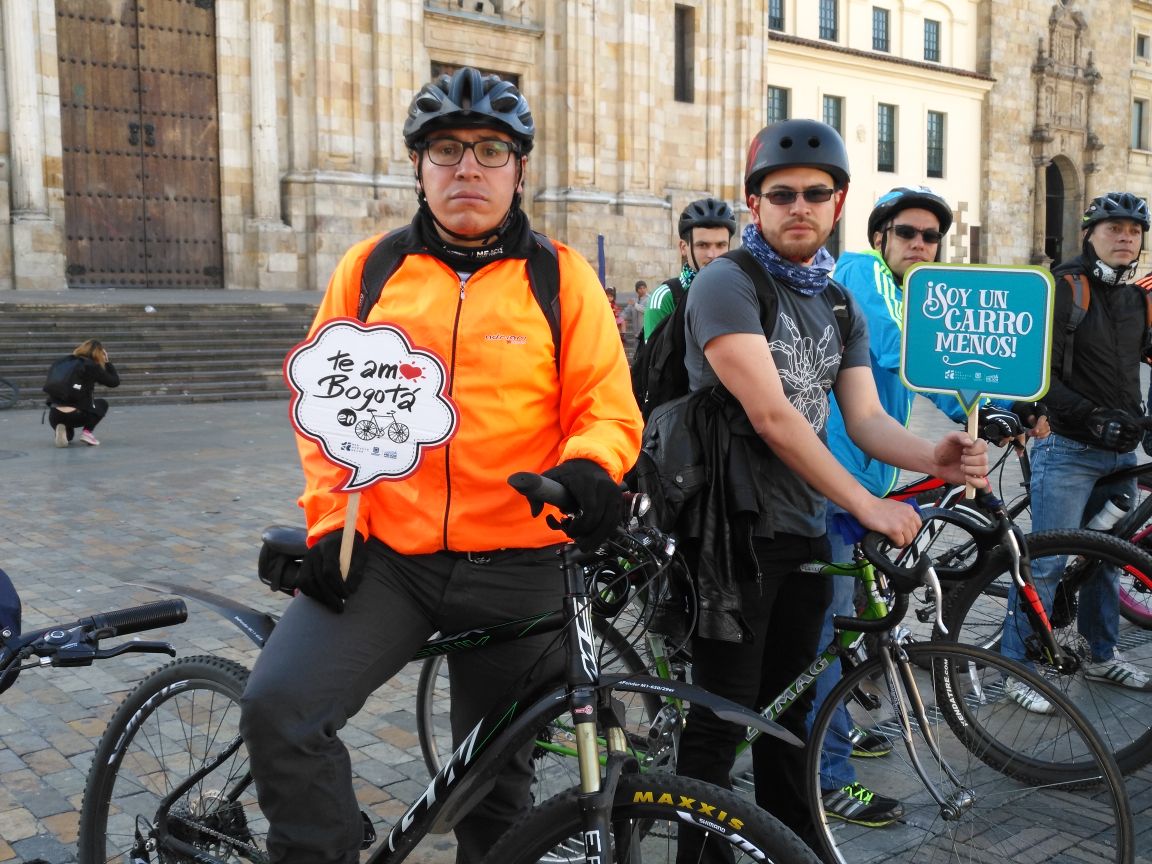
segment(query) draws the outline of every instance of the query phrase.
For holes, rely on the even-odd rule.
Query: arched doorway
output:
[[[90,0],[56,0],[68,287],[76,288],[148,287],[159,288],[219,288],[223,286],[216,64],[215,3],[211,0],[129,0],[117,3],[94,3]]]
[[[1045,172],[1045,228],[1044,253],[1053,263],[1078,254],[1080,186],[1075,168],[1067,157],[1057,156],[1047,166]]]

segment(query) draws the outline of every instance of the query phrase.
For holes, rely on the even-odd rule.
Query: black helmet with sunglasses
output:
[[[849,185],[850,175],[847,152],[842,138],[832,126],[815,120],[795,119],[777,122],[762,129],[752,141],[748,151],[745,174],[745,191],[747,195],[757,194],[764,176],[773,171],[790,167],[811,167],[826,171],[832,177],[835,188],[842,189]]]
[[[953,224],[953,213],[946,201],[927,187],[897,187],[882,195],[877,201],[867,221],[867,227],[869,243],[875,248],[874,236],[890,224],[899,212],[907,209],[916,208],[927,210],[938,218],[940,234],[946,234]]]
[[[483,74],[476,68],[462,67],[451,75],[442,75],[422,88],[411,102],[403,130],[404,143],[413,150],[433,131],[445,128],[493,128],[505,131],[517,141],[521,153],[526,154],[532,149],[535,132],[534,120],[526,100],[513,84],[493,74]]]

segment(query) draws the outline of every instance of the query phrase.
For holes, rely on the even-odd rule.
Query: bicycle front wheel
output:
[[[726,860],[741,864],[748,862],[774,862],[778,864],[818,864],[818,858],[789,829],[753,802],[729,790],[681,776],[652,772],[640,775],[624,775],[618,782],[611,813],[614,860],[623,864],[634,862],[674,863],[681,843],[704,848],[703,854],[690,860]],[[541,804],[505,833],[484,859],[485,864],[535,864],[557,847],[583,849],[579,790],[571,789]]]
[[[157,821],[163,819],[162,832],[224,861],[249,862],[268,861],[264,848],[267,824],[258,808],[248,768],[247,750],[239,740],[240,699],[249,671],[236,662],[209,656],[195,656],[171,662],[142,680],[115,712],[97,747],[85,787],[79,827],[79,864],[103,864],[113,861],[142,860],[164,861],[189,860],[165,848],[146,852],[144,846],[156,836]],[[162,799],[229,749],[231,753],[178,797],[163,818],[159,814]]]
[[[1050,618],[1057,643],[1076,658],[1076,669],[1064,673],[1041,661],[1038,652],[1030,652],[1036,670],[1054,685],[1087,717],[1114,755],[1122,771],[1126,774],[1152,762],[1152,690],[1142,690],[1091,677],[1085,666],[1092,658],[1088,640],[1081,633],[1080,622],[1084,614],[1091,615],[1097,610],[1083,608],[1088,599],[1079,583],[1090,584],[1103,568],[1116,568],[1122,584],[1135,573],[1152,575],[1152,557],[1114,536],[1092,531],[1054,531],[1030,535],[1025,539],[1034,567],[1050,562],[1056,573],[1063,573]],[[1005,621],[1010,620],[1028,643],[1032,631],[1022,610],[1017,609],[1011,619],[1006,618],[1010,567],[1005,557],[995,557],[984,574],[953,592],[944,618],[952,640],[998,650]],[[1125,662],[1152,681],[1152,631],[1118,618],[1116,652]]]
[[[449,716],[451,695],[446,657],[436,656],[424,660],[417,687],[417,729],[422,753],[430,775],[438,772],[453,749]],[[569,718],[565,714],[540,731],[533,756],[535,771],[533,794],[536,801],[543,801],[579,782],[574,739]],[[601,642],[600,662],[602,674],[648,674],[646,666],[624,635],[605,619],[594,616],[592,625]],[[615,695],[625,706],[625,723],[630,743],[636,751],[645,751],[648,746],[648,732],[656,721],[661,706],[660,699],[649,693],[622,692]]]
[[[822,802],[822,794],[853,782],[863,785],[850,802],[838,801],[833,813],[814,806],[827,859],[860,864],[887,862],[934,864],[957,861],[1005,862],[1022,860],[1026,851],[1046,862],[1117,864],[1133,860],[1133,826],[1122,778],[1112,756],[1089,724],[1059,691],[1020,665],[973,646],[937,642],[904,646],[908,660],[900,660],[894,681],[885,673],[883,658],[876,657],[850,671],[832,691],[814,721],[809,743],[808,790],[812,802]],[[874,695],[878,707],[869,711],[857,701],[849,702],[853,723],[889,742],[892,751],[881,757],[837,762],[821,757],[828,744],[844,743],[833,724],[836,710],[856,687]],[[1045,716],[1027,712],[1006,694],[1007,679],[1023,681],[1049,700],[1054,712]],[[869,792],[899,801],[903,812],[887,814],[896,820],[882,828],[869,812]],[[925,725],[920,722],[911,706],[923,700]]]

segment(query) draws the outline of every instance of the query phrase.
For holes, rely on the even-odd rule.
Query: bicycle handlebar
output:
[[[574,512],[577,508],[575,500],[564,486],[549,478],[530,472],[518,472],[511,475],[508,479],[509,484],[531,502],[552,505],[566,513]]]

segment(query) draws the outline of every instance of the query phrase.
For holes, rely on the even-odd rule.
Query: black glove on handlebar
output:
[[[1097,408],[1090,413],[1087,419],[1088,430],[1100,443],[1102,447],[1121,453],[1131,452],[1142,440],[1145,431],[1137,419],[1122,409]]]
[[[1010,406],[1010,410],[1019,417],[1021,423],[1027,429],[1032,429],[1040,419],[1048,415],[1048,410],[1044,402],[1016,401]]]
[[[1008,440],[1023,434],[1023,428],[1019,417],[1015,413],[992,406],[984,406],[979,409],[978,416],[979,435],[994,445],[1001,446]]]
[[[365,561],[365,540],[356,532],[347,580],[340,573],[339,557],[342,535],[342,528],[322,536],[305,554],[300,564],[296,587],[303,593],[323,604],[337,613],[342,613],[345,601],[357,590],[362,580]]]
[[[562,530],[584,551],[593,551],[609,538],[622,519],[623,509],[623,491],[602,466],[588,459],[573,459],[561,463],[548,471],[542,472],[542,476],[552,479],[565,487],[576,501],[578,511],[561,522],[549,516],[549,525]]]

